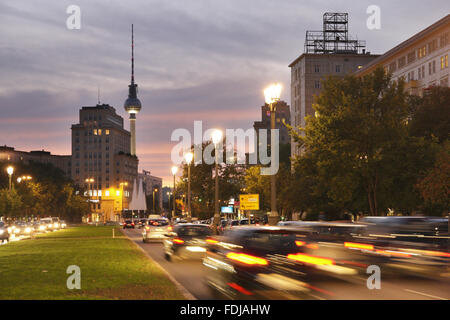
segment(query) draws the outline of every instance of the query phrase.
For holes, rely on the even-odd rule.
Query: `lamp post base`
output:
[[[277,213],[276,215],[270,214],[268,217],[268,223],[270,226],[274,226],[280,221],[279,216]]]

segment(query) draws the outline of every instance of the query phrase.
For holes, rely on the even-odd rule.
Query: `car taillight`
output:
[[[169,231],[172,231],[173,229],[172,225],[171,227],[170,225],[168,228]]]
[[[130,224],[134,226],[136,224],[132,223]]]
[[[144,228],[147,230],[151,229],[147,226]]]
[[[296,253],[298,254],[288,254],[287,258],[293,260],[301,262],[313,264],[318,265],[333,265],[334,261],[331,259],[320,257],[308,255],[300,253]]]
[[[304,241],[295,241],[295,244],[298,246],[302,246],[306,244],[306,242]]]
[[[183,244],[184,242],[184,240],[178,238],[174,238],[172,241],[175,243],[179,244]]]
[[[374,248],[374,246],[369,244],[356,243],[348,242],[344,242],[344,246],[348,248],[358,249],[373,250]]]
[[[211,244],[215,244],[219,242],[220,241],[218,241],[214,239],[208,238],[210,239],[206,239],[206,242]]]
[[[268,261],[266,259],[246,254],[242,253],[237,253],[231,252],[226,255],[229,259],[250,265],[268,265]]]

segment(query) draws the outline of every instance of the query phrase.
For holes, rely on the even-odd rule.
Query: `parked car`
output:
[[[5,241],[9,242],[9,238],[10,236],[8,230],[8,228],[4,222],[0,222],[0,243],[4,241]]]
[[[165,218],[161,218],[157,219],[149,219],[146,224],[143,228],[143,232],[142,234],[143,238],[143,242],[146,243],[152,241],[162,241],[167,238],[168,234],[170,230],[169,220]]]
[[[202,259],[205,255],[208,238],[211,236],[212,232],[211,228],[207,225],[190,223],[180,224],[173,227],[173,230],[169,233],[169,237],[164,243],[165,256],[167,260],[172,261],[182,259]]]

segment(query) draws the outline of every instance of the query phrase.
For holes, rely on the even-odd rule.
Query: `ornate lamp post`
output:
[[[275,122],[276,104],[280,99],[281,91],[282,87],[281,84],[273,84],[264,90],[265,101],[269,106],[270,110],[271,122],[271,130],[275,129]],[[279,220],[279,216],[277,211],[276,194],[276,176],[274,173],[271,177],[271,212],[268,219],[269,225],[276,225]],[[271,145],[275,143],[279,143],[279,141],[274,141],[274,137],[271,133]],[[271,153],[271,163],[275,162],[275,155]]]
[[[175,218],[176,210],[175,192],[176,180],[176,174],[178,170],[178,168],[177,166],[173,166],[171,169],[171,170],[173,177],[173,206],[172,211],[173,209],[172,218],[173,219]]]
[[[212,140],[214,144],[215,148],[215,206],[213,223],[216,227],[219,225],[220,221],[219,200],[219,186],[218,161],[219,157],[218,156],[219,151],[218,150],[218,145],[222,140],[222,138],[223,134],[221,130],[215,130],[212,134]]]
[[[188,204],[188,216],[187,218],[188,222],[191,222],[192,215],[191,214],[191,188],[190,186],[191,184],[190,169],[194,154],[191,152],[189,152],[185,154],[185,160],[188,167],[188,194],[187,198]]]
[[[8,166],[6,170],[8,174],[9,178],[9,191],[11,191],[12,187],[12,175],[14,171],[14,167],[10,166]]]

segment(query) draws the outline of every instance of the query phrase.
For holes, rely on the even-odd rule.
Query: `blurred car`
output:
[[[1,221],[0,224],[0,243],[1,243],[6,240],[8,243],[9,241],[10,236],[9,233],[8,228],[5,223]]]
[[[135,227],[135,223],[131,220],[125,220],[123,224],[123,229],[131,228],[134,229]]]
[[[144,243],[152,241],[161,241],[167,238],[169,231],[170,231],[169,220],[165,218],[160,218],[158,219],[148,219],[147,223],[146,224],[143,228],[143,232],[142,234]]]
[[[48,217],[46,218],[39,219],[41,220],[39,221],[47,225],[47,231],[54,231],[59,229],[60,227],[59,218],[53,217]]]
[[[208,268],[207,281],[210,286],[232,299],[264,299],[305,298],[305,294],[311,289],[305,281],[305,277],[311,272],[334,273],[338,272],[346,275],[357,274],[354,269],[339,265],[333,258],[321,256],[314,252],[316,247],[309,246],[302,236],[292,229],[276,227],[262,227],[251,226],[243,228],[234,228],[226,230],[223,236],[219,236],[209,241],[206,256],[203,260],[203,264]]]
[[[135,226],[136,226],[140,229],[144,226],[146,225],[148,219],[138,219],[140,220],[135,220]]]
[[[208,225],[189,223],[185,224],[179,224],[173,227],[173,230],[169,233],[170,237],[164,241],[165,256],[167,260],[172,261],[179,259],[201,259],[205,256],[207,241],[215,241],[207,238],[211,237],[212,231]]]
[[[45,232],[47,229],[47,225],[43,222],[38,221],[35,221],[34,220],[33,225],[35,232]]]
[[[67,222],[66,224],[65,220],[61,220],[60,223],[60,227],[63,229],[67,227]]]

